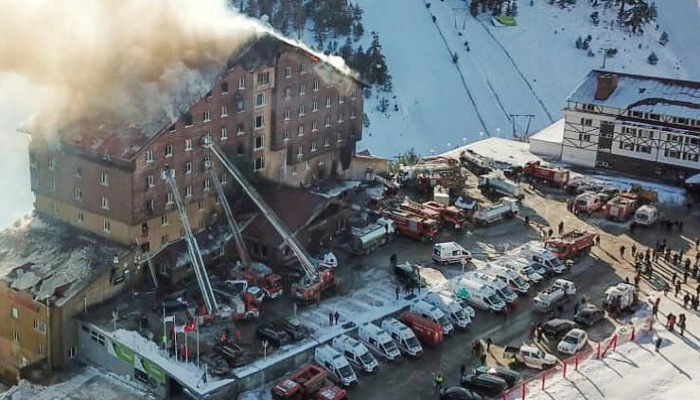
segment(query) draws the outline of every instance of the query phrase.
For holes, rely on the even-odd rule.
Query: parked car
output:
[[[574,321],[569,320],[565,319],[560,319],[556,318],[558,319],[553,319],[544,323],[541,327],[545,336],[550,340],[559,338],[563,336],[571,330],[578,327],[578,324]]]
[[[163,310],[167,313],[168,312],[172,312],[186,310],[188,306],[188,302],[182,297],[177,297],[177,298],[162,300],[155,303],[153,308],[155,312],[162,312]]]
[[[502,379],[507,383],[509,388],[513,387],[522,380],[522,375],[517,372],[507,368],[498,366],[493,367],[485,366],[481,366],[475,369],[475,374],[478,375],[488,374],[491,375],[496,376]]]
[[[592,304],[587,304],[573,317],[574,321],[584,327],[589,327],[594,325],[598,322],[604,319],[605,315],[603,310]]]
[[[612,187],[608,187],[598,193],[598,195],[601,200],[601,202],[605,203],[620,193],[620,189]]]
[[[286,344],[290,343],[291,339],[289,335],[277,324],[272,323],[265,325],[259,326],[256,331],[256,335],[263,340],[268,340],[268,342],[278,347],[282,346]]]
[[[217,376],[224,376],[230,373],[231,370],[228,363],[227,359],[223,355],[216,353],[206,353],[201,356],[201,362],[206,365],[208,370],[212,375]]]
[[[485,397],[495,397],[500,395],[504,390],[508,388],[506,381],[497,376],[486,374],[476,375],[468,374],[461,377],[460,382],[462,386],[475,392]]]
[[[567,333],[557,345],[557,350],[562,353],[572,355],[576,353],[580,350],[587,344],[588,338],[587,334],[584,330],[580,329],[573,329]]]
[[[482,396],[467,389],[462,387],[449,387],[441,390],[440,395],[440,400],[481,400],[484,398]]]
[[[303,340],[309,336],[309,332],[308,328],[300,323],[296,320],[288,319],[290,320],[283,320],[277,323],[281,329],[285,331],[291,338],[295,342]]]

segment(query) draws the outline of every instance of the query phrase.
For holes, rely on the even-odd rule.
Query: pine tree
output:
[[[349,36],[348,38],[347,36],[345,43],[340,47],[339,52],[339,56],[341,57],[349,63],[353,55],[352,41]]]
[[[386,83],[388,75],[388,71],[384,55],[381,53],[382,47],[380,43],[378,34],[376,32],[372,32],[372,42],[366,53],[367,64],[365,70],[368,82],[372,84],[377,83],[375,84],[383,85]]]
[[[359,21],[354,24],[353,29],[353,37],[355,41],[356,42],[360,40],[364,34],[364,28],[361,22],[360,23]]]
[[[666,31],[664,31],[661,36],[659,40],[659,43],[664,46],[668,43],[669,39],[668,35]]]
[[[479,7],[480,3],[476,0],[472,0],[469,6],[469,8],[470,14],[474,17],[476,17],[479,13]]]
[[[649,56],[647,60],[649,64],[654,65],[656,65],[658,62],[658,58],[654,51]]]

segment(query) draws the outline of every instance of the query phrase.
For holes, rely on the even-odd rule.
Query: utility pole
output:
[[[523,117],[528,118],[527,124],[525,132],[523,136],[527,137],[529,133],[529,128],[531,124],[531,120],[535,116],[531,114],[509,114],[509,117],[512,123],[512,133],[513,137],[517,137],[516,130],[515,121],[516,117]]]
[[[459,29],[457,21],[457,12],[464,11],[465,16],[464,17],[462,27],[461,29],[464,30],[466,29],[466,21],[469,14],[469,8],[465,7],[456,7],[452,9],[454,17],[455,29]]]

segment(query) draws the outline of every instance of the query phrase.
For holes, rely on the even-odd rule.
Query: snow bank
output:
[[[491,137],[460,147],[453,149],[440,155],[457,159],[462,152],[469,150],[500,163],[505,163],[518,166],[521,166],[530,161],[539,161],[544,162],[544,160],[530,152],[528,143],[507,139],[495,137]]]

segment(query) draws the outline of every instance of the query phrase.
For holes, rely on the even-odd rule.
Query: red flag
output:
[[[195,320],[192,320],[184,326],[184,331],[187,332],[191,332],[197,330],[197,324]]]

